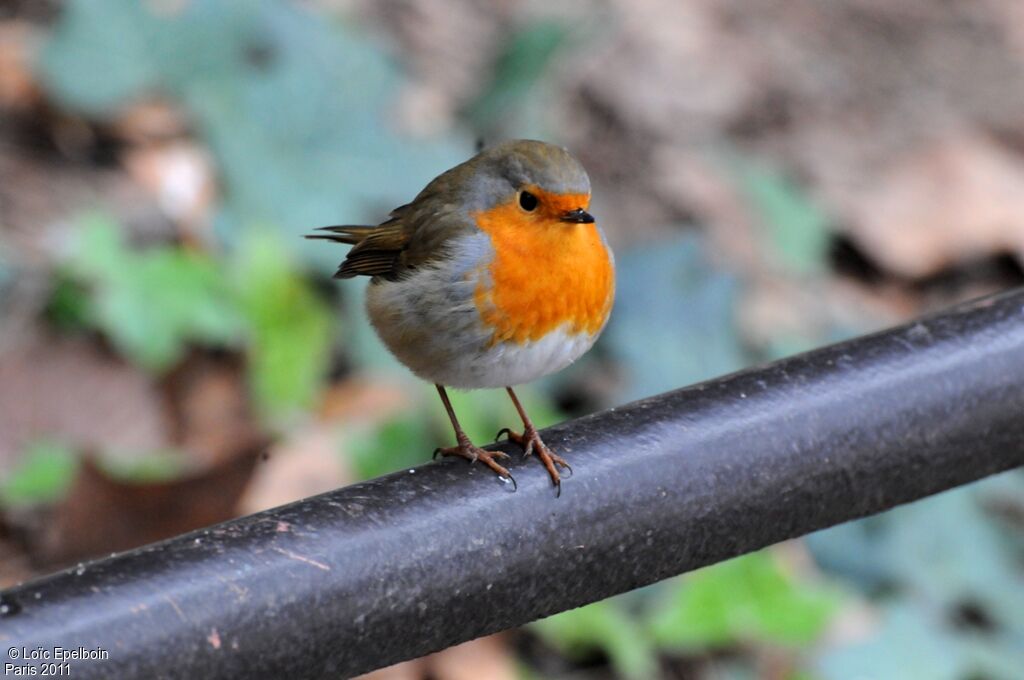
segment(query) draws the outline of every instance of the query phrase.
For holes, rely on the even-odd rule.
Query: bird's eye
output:
[[[522,209],[528,212],[535,210],[538,204],[538,200],[536,196],[528,191],[523,190],[519,194],[519,204]]]

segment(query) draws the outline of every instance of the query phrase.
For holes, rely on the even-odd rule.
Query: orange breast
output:
[[[553,195],[538,191],[541,207],[534,213],[524,213],[515,200],[476,214],[478,228],[490,235],[496,255],[489,267],[490,281],[483,281],[475,290],[475,302],[485,324],[494,329],[493,343],[512,341],[520,344],[540,338],[564,325],[570,333],[596,333],[601,329],[611,309],[614,290],[614,272],[609,254],[595,225],[562,222],[558,218],[562,212],[587,206],[590,198],[585,195]]]

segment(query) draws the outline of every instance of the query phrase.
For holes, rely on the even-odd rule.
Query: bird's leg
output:
[[[446,392],[443,386],[437,384],[436,387],[455,431],[457,446],[436,449],[434,453],[435,458],[439,453],[443,456],[459,456],[465,458],[471,462],[481,461],[502,478],[510,480],[515,487],[515,480],[506,468],[497,463],[495,458],[508,458],[508,454],[500,451],[490,451],[474,446],[461,427]]]
[[[524,430],[522,434],[514,432],[507,428],[502,429],[498,434],[499,439],[502,434],[506,434],[510,440],[515,442],[524,448],[524,456],[528,456],[535,452],[544,465],[559,493],[561,480],[558,467],[567,469],[571,476],[572,468],[565,460],[550,450],[541,439],[537,430],[529,418],[515,393],[511,387],[506,387],[507,391],[523,422]]]

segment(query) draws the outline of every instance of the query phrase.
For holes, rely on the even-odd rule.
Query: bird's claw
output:
[[[506,459],[510,456],[503,451],[490,451],[475,446],[467,442],[460,442],[458,446],[443,448],[439,447],[434,453],[435,459],[438,454],[445,456],[457,456],[467,459],[471,464],[479,461],[483,463],[493,471],[503,480],[512,481],[513,491],[517,490],[516,480],[506,468],[497,463],[495,459]]]
[[[547,470],[556,489],[556,495],[560,497],[561,489],[561,476],[558,469],[562,468],[568,471],[566,478],[571,478],[573,474],[572,467],[560,456],[551,451],[541,439],[538,432],[533,427],[527,427],[522,434],[516,433],[507,428],[502,428],[497,435],[499,437],[503,434],[507,435],[508,440],[514,442],[523,447],[525,458],[536,453]]]

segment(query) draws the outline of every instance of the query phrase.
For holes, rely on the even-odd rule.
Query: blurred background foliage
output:
[[[409,376],[375,340],[361,310],[364,283],[329,280],[344,251],[299,238],[313,226],[379,220],[438,173],[471,155],[476,141],[528,135],[568,145],[592,172],[595,211],[617,254],[619,288],[613,320],[595,350],[571,368],[523,391],[534,419],[544,425],[881,327],[932,309],[1024,281],[1024,89],[1024,15],[1013,1],[969,2],[578,0],[566,3],[447,0],[208,0],[14,0],[0,6],[0,587],[81,560],[424,462],[451,434],[432,389]],[[1024,664],[1024,475],[1015,472],[380,672],[376,678],[548,678],[1017,679]],[[482,442],[515,415],[501,392],[452,394],[461,421]]]

